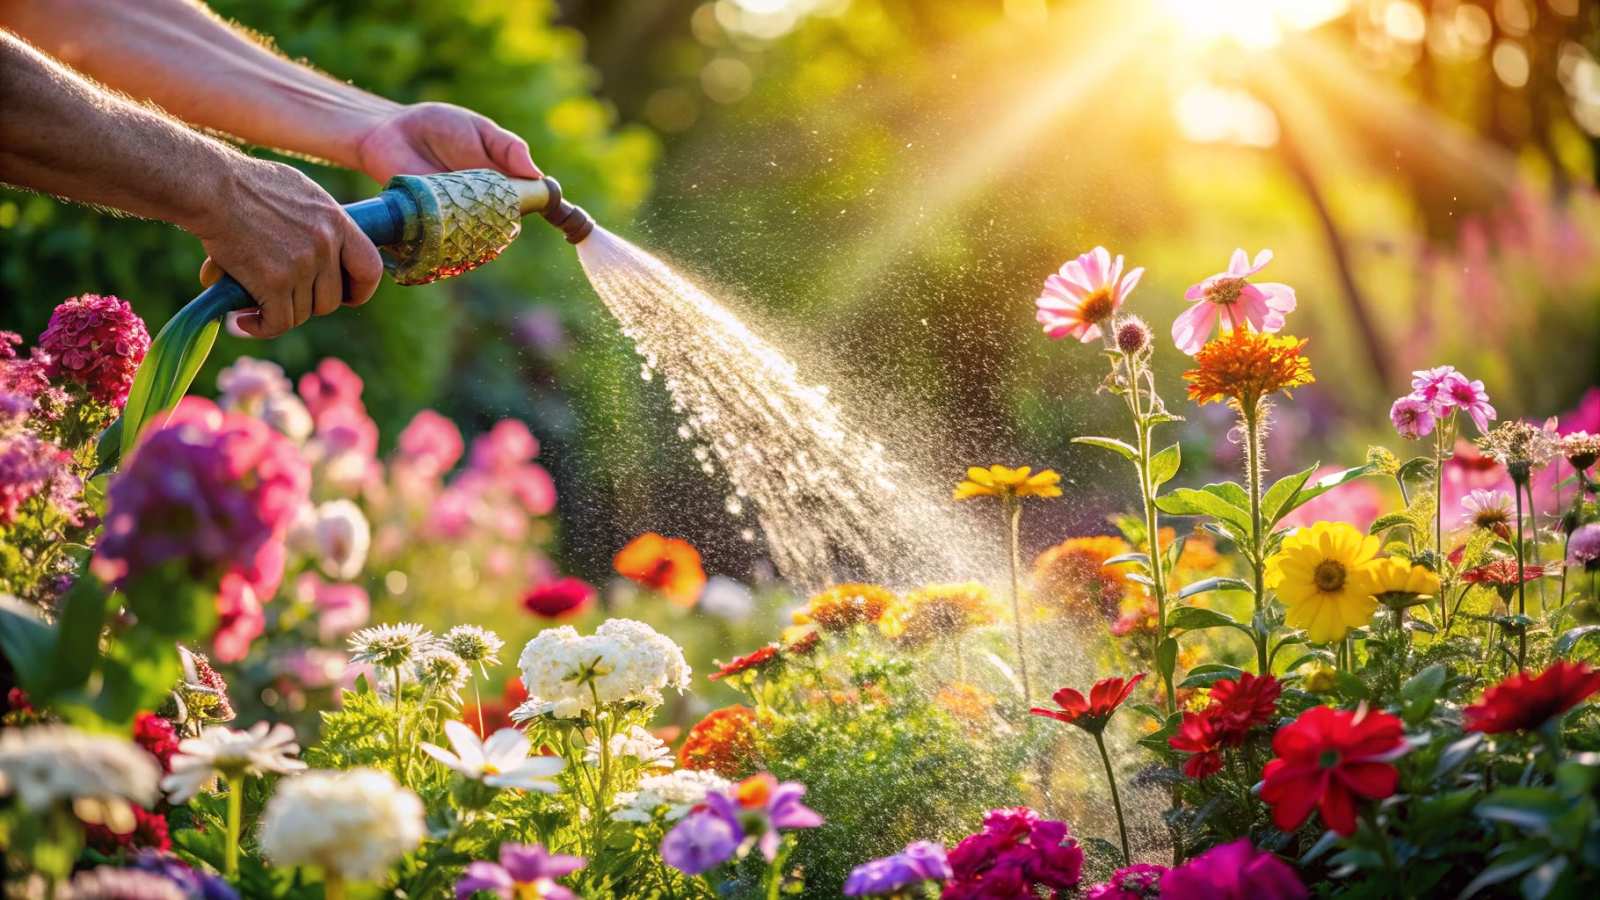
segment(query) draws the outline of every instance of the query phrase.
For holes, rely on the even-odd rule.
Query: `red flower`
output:
[[[66,378],[83,386],[91,397],[116,409],[122,409],[138,368],[152,342],[145,325],[128,303],[115,297],[85,294],[64,301],[52,313],[47,329],[40,337],[39,348],[50,355],[46,374],[53,379]]]
[[[548,619],[578,614],[594,597],[594,589],[584,581],[570,576],[533,586],[523,598],[523,606],[531,613]]]
[[[1230,730],[1212,714],[1209,709],[1203,713],[1184,712],[1177,734],[1168,739],[1169,746],[1175,751],[1193,754],[1184,764],[1184,775],[1196,780],[1202,780],[1220,771],[1223,765],[1222,748]]]
[[[614,567],[618,573],[644,587],[663,592],[674,604],[687,608],[695,605],[707,580],[698,551],[686,541],[674,538],[670,539],[652,532],[637,537],[614,556]]]
[[[1581,703],[1600,690],[1600,670],[1586,664],[1561,660],[1536,676],[1524,671],[1511,676],[1485,691],[1483,699],[1462,711],[1465,730],[1496,734],[1514,731],[1532,731]]]
[[[1282,685],[1271,675],[1259,676],[1249,673],[1242,673],[1238,680],[1220,680],[1213,685],[1206,713],[1215,717],[1225,729],[1224,741],[1227,746],[1236,747],[1242,743],[1249,729],[1269,722],[1276,709],[1276,702],[1282,691]]]
[[[169,720],[150,712],[140,712],[136,717],[134,725],[133,740],[158,760],[164,773],[171,773],[170,759],[179,751],[179,741],[174,726]]]
[[[1035,708],[1030,710],[1033,714],[1052,718],[1081,728],[1093,734],[1100,734],[1116,710],[1128,697],[1136,685],[1146,676],[1144,672],[1126,680],[1119,677],[1100,680],[1093,685],[1087,701],[1078,690],[1063,687],[1053,695],[1052,700],[1060,707],[1060,711]]]
[[[1518,583],[1518,566],[1516,560],[1508,558],[1495,560],[1467,571],[1461,575],[1463,581],[1504,589],[1515,588]],[[1546,574],[1544,567],[1537,565],[1524,565],[1521,582],[1527,582],[1542,577]]]
[[[171,847],[168,824],[164,816],[146,810],[137,806],[131,806],[135,824],[133,830],[125,834],[119,834],[104,824],[85,824],[84,829],[85,844],[90,848],[106,856],[115,856],[122,848],[148,848],[160,851],[169,851]]]
[[[724,666],[717,672],[708,676],[710,681],[718,681],[724,678],[749,670],[760,670],[777,660],[780,649],[777,644],[769,644],[748,655],[736,658]]]
[[[1356,828],[1356,795],[1377,801],[1393,795],[1398,782],[1398,772],[1390,762],[1408,750],[1400,721],[1387,713],[1362,709],[1354,712],[1319,706],[1307,711],[1299,719],[1279,730],[1273,741],[1274,758],[1265,767],[1260,798],[1271,807],[1274,823],[1286,833],[1300,827],[1314,807],[1319,807],[1324,825],[1341,835],[1352,835]]]

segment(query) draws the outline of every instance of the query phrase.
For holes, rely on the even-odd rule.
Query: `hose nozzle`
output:
[[[594,222],[585,210],[563,199],[560,183],[551,177],[535,180],[512,179],[512,183],[517,191],[521,212],[525,215],[535,211],[549,223],[562,231],[569,243],[578,244],[594,231]]]

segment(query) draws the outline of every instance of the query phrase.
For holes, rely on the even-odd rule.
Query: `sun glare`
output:
[[[1248,49],[1262,50],[1278,45],[1285,32],[1305,31],[1338,17],[1349,10],[1349,0],[1164,0],[1161,4],[1162,17],[1177,25],[1188,38],[1208,44],[1230,41]]]

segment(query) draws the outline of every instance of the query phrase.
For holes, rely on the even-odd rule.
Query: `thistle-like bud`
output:
[[[1116,343],[1119,350],[1128,355],[1140,353],[1151,346],[1153,338],[1150,328],[1143,320],[1135,316],[1130,316],[1113,322]]]

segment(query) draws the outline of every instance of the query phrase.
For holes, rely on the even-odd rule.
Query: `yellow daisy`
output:
[[[1391,557],[1375,560],[1370,567],[1374,592],[1377,598],[1387,606],[1397,609],[1417,604],[1437,595],[1442,584],[1436,573],[1425,566],[1415,565],[1406,560]]]
[[[1287,609],[1286,621],[1289,626],[1306,630],[1312,642],[1325,643],[1341,640],[1351,629],[1367,624],[1377,606],[1376,585],[1371,565],[1379,549],[1379,539],[1344,523],[1319,522],[1285,537],[1280,551],[1267,559],[1265,585],[1276,590],[1278,599]]]
[[[1031,475],[1031,467],[1026,466],[1014,469],[994,464],[988,468],[972,467],[968,469],[967,478],[958,485],[954,493],[954,499],[965,499],[978,496],[995,496],[1005,498],[1035,496],[1046,498],[1061,496],[1062,492],[1058,485],[1060,477],[1056,472],[1047,469]]]

